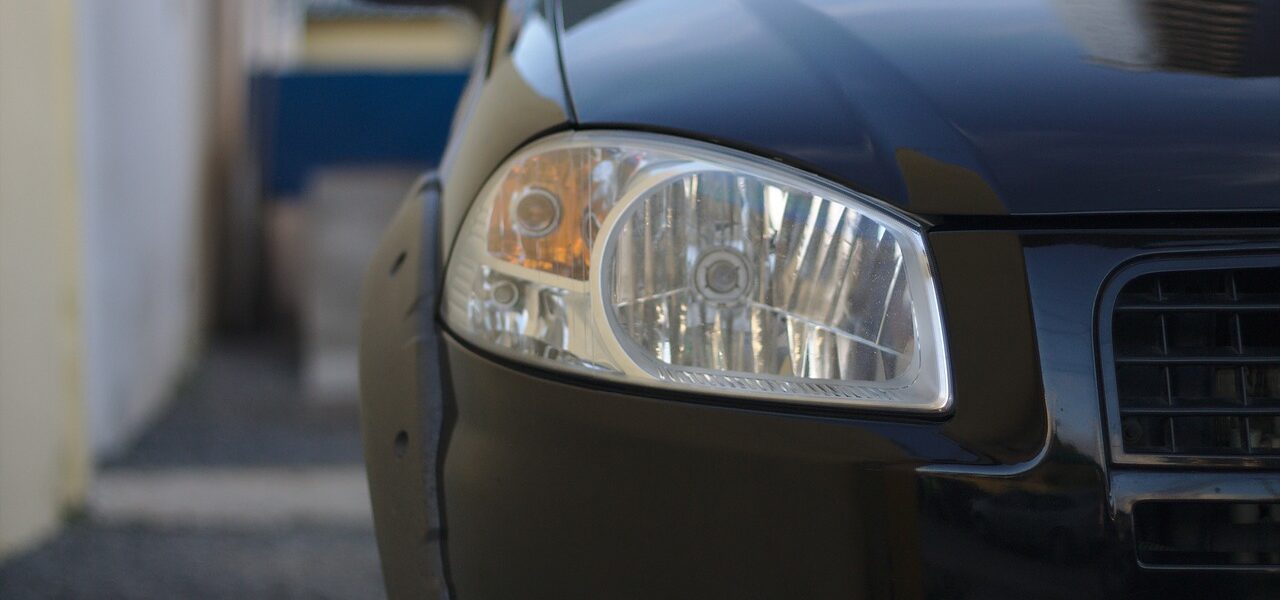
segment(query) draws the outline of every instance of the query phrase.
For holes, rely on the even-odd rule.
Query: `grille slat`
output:
[[[1258,313],[1275,313],[1280,312],[1280,301],[1276,301],[1257,303],[1177,303],[1143,302],[1130,300],[1129,303],[1120,303],[1115,307],[1117,312],[1143,312],[1166,313],[1194,312],[1211,313],[1219,312]]]
[[[1251,415],[1280,417],[1280,406],[1271,407],[1263,406],[1211,406],[1189,407],[1180,406],[1178,407],[1146,407],[1122,408],[1119,413],[1123,416],[1213,416],[1217,415],[1234,416]]]
[[[1135,356],[1116,357],[1116,363],[1123,365],[1264,365],[1280,363],[1280,354],[1242,355],[1225,354],[1215,355],[1186,355],[1171,354],[1167,355]]]
[[[1147,273],[1128,281],[1115,298],[1111,323],[1112,358],[1116,408],[1122,447],[1126,453],[1186,457],[1280,457],[1280,266],[1249,268],[1188,270]]]

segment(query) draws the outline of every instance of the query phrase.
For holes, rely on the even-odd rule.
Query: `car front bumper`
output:
[[[1276,230],[939,232],[931,234],[954,364],[955,410],[941,419],[793,407],[619,387],[502,361],[444,331],[433,316],[438,264],[421,232],[431,232],[430,194],[412,200],[399,220],[429,225],[395,224],[366,283],[363,394],[367,462],[384,569],[392,597],[518,598],[1179,597],[1279,597],[1280,585],[1275,568],[1154,568],[1138,563],[1130,513],[1135,500],[1274,500],[1275,474],[1248,470],[1116,468],[1108,458],[1095,338],[1097,297],[1116,266],[1151,253],[1275,251]],[[403,251],[411,257],[398,275],[378,268],[396,262]]]

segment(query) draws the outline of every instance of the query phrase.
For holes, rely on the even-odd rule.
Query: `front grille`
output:
[[[1111,380],[1109,387],[1112,417],[1119,420],[1111,429],[1126,455],[1166,457],[1280,458],[1280,265],[1279,260],[1253,268],[1184,268],[1143,272],[1124,284],[1114,299],[1110,323]]]
[[[1135,538],[1139,560],[1148,565],[1187,566],[1229,566],[1236,567],[1280,565],[1280,503],[1270,502],[1144,502],[1136,505],[1134,511]]]

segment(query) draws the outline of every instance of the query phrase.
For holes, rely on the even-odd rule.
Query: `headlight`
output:
[[[656,135],[588,132],[556,135],[533,144],[506,162],[485,186],[462,227],[448,266],[444,313],[449,328],[475,345],[540,365],[643,385],[796,402],[938,412],[950,405],[950,384],[938,300],[921,232],[911,223],[873,200],[773,162],[713,146]]]

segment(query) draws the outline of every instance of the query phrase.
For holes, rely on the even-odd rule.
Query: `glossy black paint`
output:
[[[1138,564],[1133,542],[1132,507],[1141,500],[1256,500],[1277,497],[1280,476],[1271,470],[1217,470],[1205,466],[1115,467],[1109,461],[1097,347],[1098,299],[1114,270],[1142,257],[1280,251],[1280,83],[1262,58],[1249,78],[1167,71],[1168,65],[1116,67],[1089,56],[1064,1],[948,2],[564,0],[561,15],[553,2],[508,2],[498,14],[459,112],[440,178],[439,214],[427,215],[412,201],[384,242],[366,285],[363,405],[371,490],[391,597],[488,598],[881,598],[1280,597],[1280,569],[1153,569]],[[608,386],[500,360],[456,339],[421,310],[464,214],[497,164],[532,138],[574,127],[625,127],[683,134],[778,158],[903,206],[926,221],[942,297],[956,392],[954,413],[942,418],[910,418],[855,411],[819,410]],[[402,275],[383,277],[399,251],[414,254]]]
[[[1243,62],[1258,65],[1255,76],[1233,77],[1187,70],[1157,61],[1166,32],[1142,2],[863,0],[564,0],[564,63],[580,126],[660,129],[724,143],[790,162],[920,214],[1046,214],[1112,212],[1276,210],[1280,203],[1280,35],[1280,3],[1262,0],[1250,22],[1255,44],[1242,46]]]
[[[1280,481],[1273,471],[1120,468],[1109,465],[1094,332],[1096,301],[1114,267],[1133,260],[1173,254],[1280,252],[1280,230],[1053,230],[1013,232],[939,232],[932,237],[949,314],[957,376],[956,414],[944,421],[879,417],[856,412],[811,412],[689,396],[654,396],[651,392],[610,388],[500,361],[445,334],[456,417],[443,470],[451,574],[458,597],[758,597],[1271,598],[1280,593],[1280,569],[1154,569],[1138,565],[1132,538],[1132,506],[1139,500],[1275,499]],[[1026,277],[991,291],[996,279],[1019,270],[994,271],[982,257],[1025,264]],[[1004,413],[1026,416],[994,423]],[[1022,285],[1026,294],[1005,294]],[[1018,337],[1036,342],[1020,348]]]
[[[953,585],[951,571],[965,572],[951,557],[946,571],[934,569],[922,543],[935,526],[923,518],[937,511],[946,519],[970,519],[969,499],[1017,488],[1004,479],[1041,459],[1047,433],[1020,248],[1016,235],[951,233],[938,243],[948,257],[939,268],[947,298],[965,314],[950,314],[954,353],[965,358],[956,375],[957,409],[949,419],[906,419],[835,410],[810,410],[686,395],[655,396],[651,391],[600,388],[599,384],[501,363],[449,336],[446,344],[456,417],[443,467],[451,574],[458,597],[763,598],[790,597],[919,597]],[[1012,274],[967,268],[978,255],[1009,266]],[[969,525],[944,521],[936,535],[961,539]],[[984,543],[961,540],[961,558]],[[1099,508],[1097,476],[1089,488]],[[1085,523],[1101,538],[1098,519]],[[983,301],[995,289],[1004,300]],[[949,540],[943,549],[948,557],[957,547]]]

